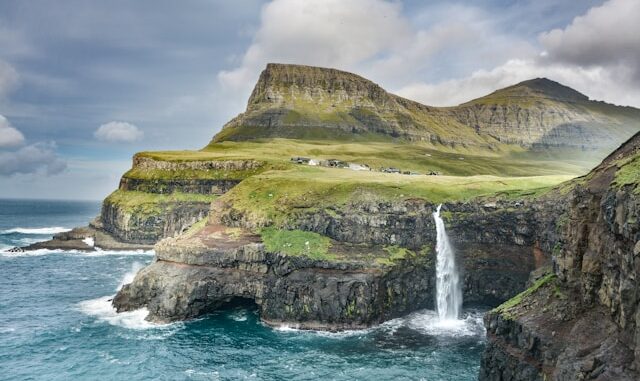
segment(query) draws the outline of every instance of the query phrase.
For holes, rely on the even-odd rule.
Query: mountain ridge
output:
[[[246,110],[226,124],[212,142],[250,140],[264,138],[285,138],[335,140],[397,139],[455,146],[495,149],[504,143],[531,148],[566,147],[584,149],[613,149],[640,129],[640,110],[591,100],[584,94],[546,78],[527,80],[454,107],[438,107],[430,106],[389,93],[377,84],[359,75],[335,69],[298,65],[269,63],[261,75],[249,99]]]

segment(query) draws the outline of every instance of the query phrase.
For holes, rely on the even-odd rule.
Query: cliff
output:
[[[119,312],[145,307],[150,311],[149,320],[168,321],[198,317],[238,299],[249,300],[258,306],[262,320],[270,324],[333,330],[366,327],[423,308],[433,308],[436,230],[432,215],[437,205],[425,199],[410,198],[394,200],[369,193],[364,199],[355,198],[343,205],[324,206],[322,198],[315,198],[307,207],[297,203],[292,213],[285,212],[286,205],[272,193],[282,218],[270,220],[259,217],[252,209],[240,209],[242,190],[239,186],[214,202],[208,218],[177,238],[163,240],[156,246],[157,260],[137,275],[133,282],[122,289],[113,302]],[[512,200],[495,197],[468,200],[443,204],[443,214],[463,270],[463,291],[466,304],[496,305],[508,299],[524,288],[531,271],[547,263],[550,257],[545,255],[555,244],[554,204],[535,205],[527,198]]]
[[[640,226],[638,222],[640,203],[638,192],[640,180],[640,134],[637,134],[607,158],[588,175],[575,181],[573,189],[560,201],[568,206],[558,219],[558,241],[553,251],[553,272],[537,282],[527,291],[494,310],[486,316],[489,343],[482,362],[480,380],[570,380],[585,379],[608,380],[637,380],[640,376],[640,286],[637,275],[640,271]]]

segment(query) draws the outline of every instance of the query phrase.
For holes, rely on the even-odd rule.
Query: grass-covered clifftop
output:
[[[356,172],[346,169],[307,167],[300,167],[285,171],[270,171],[250,178],[244,181],[223,196],[220,201],[228,203],[235,211],[246,215],[257,224],[285,224],[290,215],[299,210],[310,210],[339,209],[345,205],[360,201],[393,201],[398,202],[409,199],[421,199],[428,203],[459,202],[468,201],[477,197],[501,194],[507,197],[511,191],[518,195],[528,192],[532,193],[541,192],[572,178],[572,175],[557,175],[518,177],[501,177],[488,175],[466,176],[414,176],[373,172]]]

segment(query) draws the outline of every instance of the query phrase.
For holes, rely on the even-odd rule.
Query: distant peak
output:
[[[586,101],[590,99],[587,96],[569,87],[544,77],[527,80],[511,86],[496,91],[488,96],[490,97],[497,95],[519,96],[540,97],[564,101]]]

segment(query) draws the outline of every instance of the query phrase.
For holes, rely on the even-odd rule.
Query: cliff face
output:
[[[366,327],[413,310],[418,306],[432,306],[433,267],[428,257],[414,258],[392,267],[379,266],[363,260],[343,261],[327,261],[268,252],[257,236],[247,232],[211,223],[197,233],[163,241],[156,246],[157,261],[138,273],[133,283],[123,287],[113,302],[119,312],[146,306],[150,312],[149,319],[156,321],[170,321],[197,317],[238,299],[251,300],[259,306],[262,320],[273,325],[285,324],[302,328],[339,330]]]
[[[498,143],[514,144],[535,148],[564,147],[611,150],[640,129],[640,110],[591,101],[586,96],[546,78],[526,81],[456,107],[440,108],[427,106],[390,94],[374,83],[356,75],[338,70],[296,65],[270,64],[262,73],[249,100],[246,111],[225,125],[222,131],[214,138],[214,142],[229,140],[246,140],[269,137],[351,140],[374,139],[383,136],[457,146],[496,147]]]
[[[231,160],[209,161],[198,160],[180,161],[164,161],[138,155],[134,157],[132,169],[122,176],[118,190],[104,200],[100,216],[100,228],[122,242],[141,244],[153,244],[165,237],[173,237],[207,215],[211,202],[218,196],[224,194],[240,182],[245,177],[260,171],[264,163],[252,160]]]
[[[496,305],[508,299],[524,288],[531,271],[545,264],[550,258],[550,253],[557,241],[555,213],[563,207],[552,202],[537,203],[527,200],[509,201],[478,200],[471,202],[448,203],[443,205],[443,215],[451,241],[462,265],[465,302],[472,304]],[[423,200],[416,199],[399,202],[359,202],[330,210],[298,210],[296,215],[289,217],[284,228],[316,232],[340,242],[381,246],[396,245],[418,251],[427,248],[432,252],[436,242],[436,230],[432,214],[437,206]],[[225,225],[247,228],[255,228],[255,220],[234,209],[233,205],[216,203],[213,210]]]
[[[332,239],[334,249],[346,254],[339,259],[317,260],[268,251],[258,236],[249,233],[255,227],[255,221],[222,202],[215,202],[207,225],[177,238],[164,240],[156,246],[157,261],[139,273],[131,285],[125,286],[113,301],[119,311],[148,307],[151,320],[167,321],[197,317],[238,298],[251,300],[259,306],[261,318],[268,323],[296,325],[301,328],[330,329],[362,328],[423,308],[433,308],[436,234],[432,214],[437,206],[419,199],[400,202],[373,202],[357,203],[331,211],[304,210],[287,222],[286,230],[301,230],[315,232]],[[508,299],[524,288],[530,272],[549,262],[542,252],[555,244],[554,226],[547,205],[534,207],[525,201],[501,201],[479,200],[475,202],[444,204],[442,210],[463,271],[463,291],[466,304],[496,305]],[[404,247],[416,253],[391,262],[371,260],[380,247]]]
[[[333,69],[294,65],[268,64],[259,79],[248,102],[247,110],[226,124],[221,132],[214,138],[214,142],[226,140],[246,140],[269,137],[350,140],[362,140],[398,138],[436,143],[489,146],[495,143],[495,139],[478,136],[473,129],[448,117],[444,111],[404,99],[388,93],[376,84],[357,75]]]
[[[460,122],[466,125],[475,126],[480,133],[489,135],[504,143],[525,145],[540,149],[547,147],[572,147],[584,149],[602,149],[611,150],[626,139],[639,128],[640,112],[635,109],[615,106],[600,102],[590,101],[588,97],[570,88],[544,78],[538,78],[509,87],[451,109],[451,115]]]
[[[640,376],[640,284],[637,276],[640,272],[640,237],[638,184],[640,180],[640,135],[636,135],[574,186],[571,192],[560,201],[569,207],[559,220],[560,239],[554,249],[554,272],[527,292],[488,314],[485,319],[488,330],[489,343],[483,361],[480,380],[566,380],[587,379],[610,380],[637,380]]]

